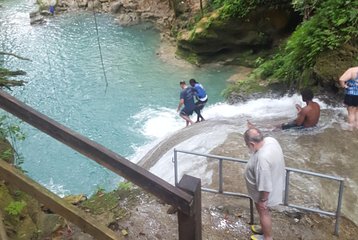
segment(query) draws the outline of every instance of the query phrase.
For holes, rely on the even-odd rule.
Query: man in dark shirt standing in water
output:
[[[191,116],[196,107],[194,100],[194,91],[192,87],[187,87],[185,81],[181,81],[180,84],[180,86],[182,90],[180,94],[180,101],[177,110],[178,113],[180,111],[180,117],[182,117],[185,121],[186,119],[186,126],[187,126],[194,123],[190,118],[190,114]],[[180,108],[184,105],[184,107],[182,109]]]
[[[282,129],[299,128],[308,128],[316,126],[319,120],[320,114],[320,108],[319,104],[313,101],[313,94],[311,90],[309,89],[305,89],[301,92],[302,98],[302,99],[306,104],[306,106],[302,108],[302,107],[297,104],[296,103],[296,107],[298,111],[297,118],[291,122],[282,124],[281,127]]]

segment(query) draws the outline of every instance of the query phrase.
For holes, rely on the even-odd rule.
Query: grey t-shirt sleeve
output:
[[[259,155],[258,168],[256,173],[257,185],[257,190],[259,191],[272,192],[272,178],[270,166],[269,162],[268,162],[266,157],[261,155],[260,157]]]

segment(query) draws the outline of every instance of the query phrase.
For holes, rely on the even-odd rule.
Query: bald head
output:
[[[244,139],[246,144],[251,143],[249,142],[260,143],[262,140],[263,142],[263,135],[259,129],[255,128],[249,128],[244,134]]]

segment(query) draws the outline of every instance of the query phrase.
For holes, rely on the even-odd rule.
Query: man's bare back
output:
[[[306,106],[302,108],[298,107],[298,115],[296,119],[295,120],[296,125],[298,126],[302,126],[305,128],[314,127],[318,122],[320,115],[320,107],[318,103],[312,101],[308,101]]]

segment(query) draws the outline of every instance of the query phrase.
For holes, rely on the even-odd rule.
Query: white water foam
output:
[[[262,120],[280,118],[295,118],[297,113],[295,106],[297,104],[304,106],[300,95],[296,95],[290,96],[285,96],[279,99],[262,98],[233,105],[225,103],[219,103],[205,107],[202,113],[205,118],[209,121],[214,120],[222,120],[241,121],[241,125],[235,129],[227,125],[219,125],[212,128],[210,132],[204,132],[198,135],[192,137],[170,149],[166,152],[150,170],[155,174],[169,182],[174,184],[173,165],[172,160],[174,148],[182,150],[208,154],[213,149],[225,141],[228,134],[233,131],[244,132],[246,128],[246,119]],[[133,118],[136,125],[143,136],[151,141],[148,144],[135,148],[135,154],[129,158],[134,162],[137,162],[149,151],[160,142],[184,128],[185,124],[184,120],[179,117],[175,109],[163,108],[155,108],[151,107],[144,110],[137,114]],[[202,157],[198,157],[190,156],[191,161],[180,164],[180,174],[189,173],[195,176],[200,176],[203,182],[208,183],[211,181],[211,173],[205,173],[206,165]],[[329,107],[318,99],[313,99],[319,103],[323,110]],[[192,118],[196,117],[195,114]]]

